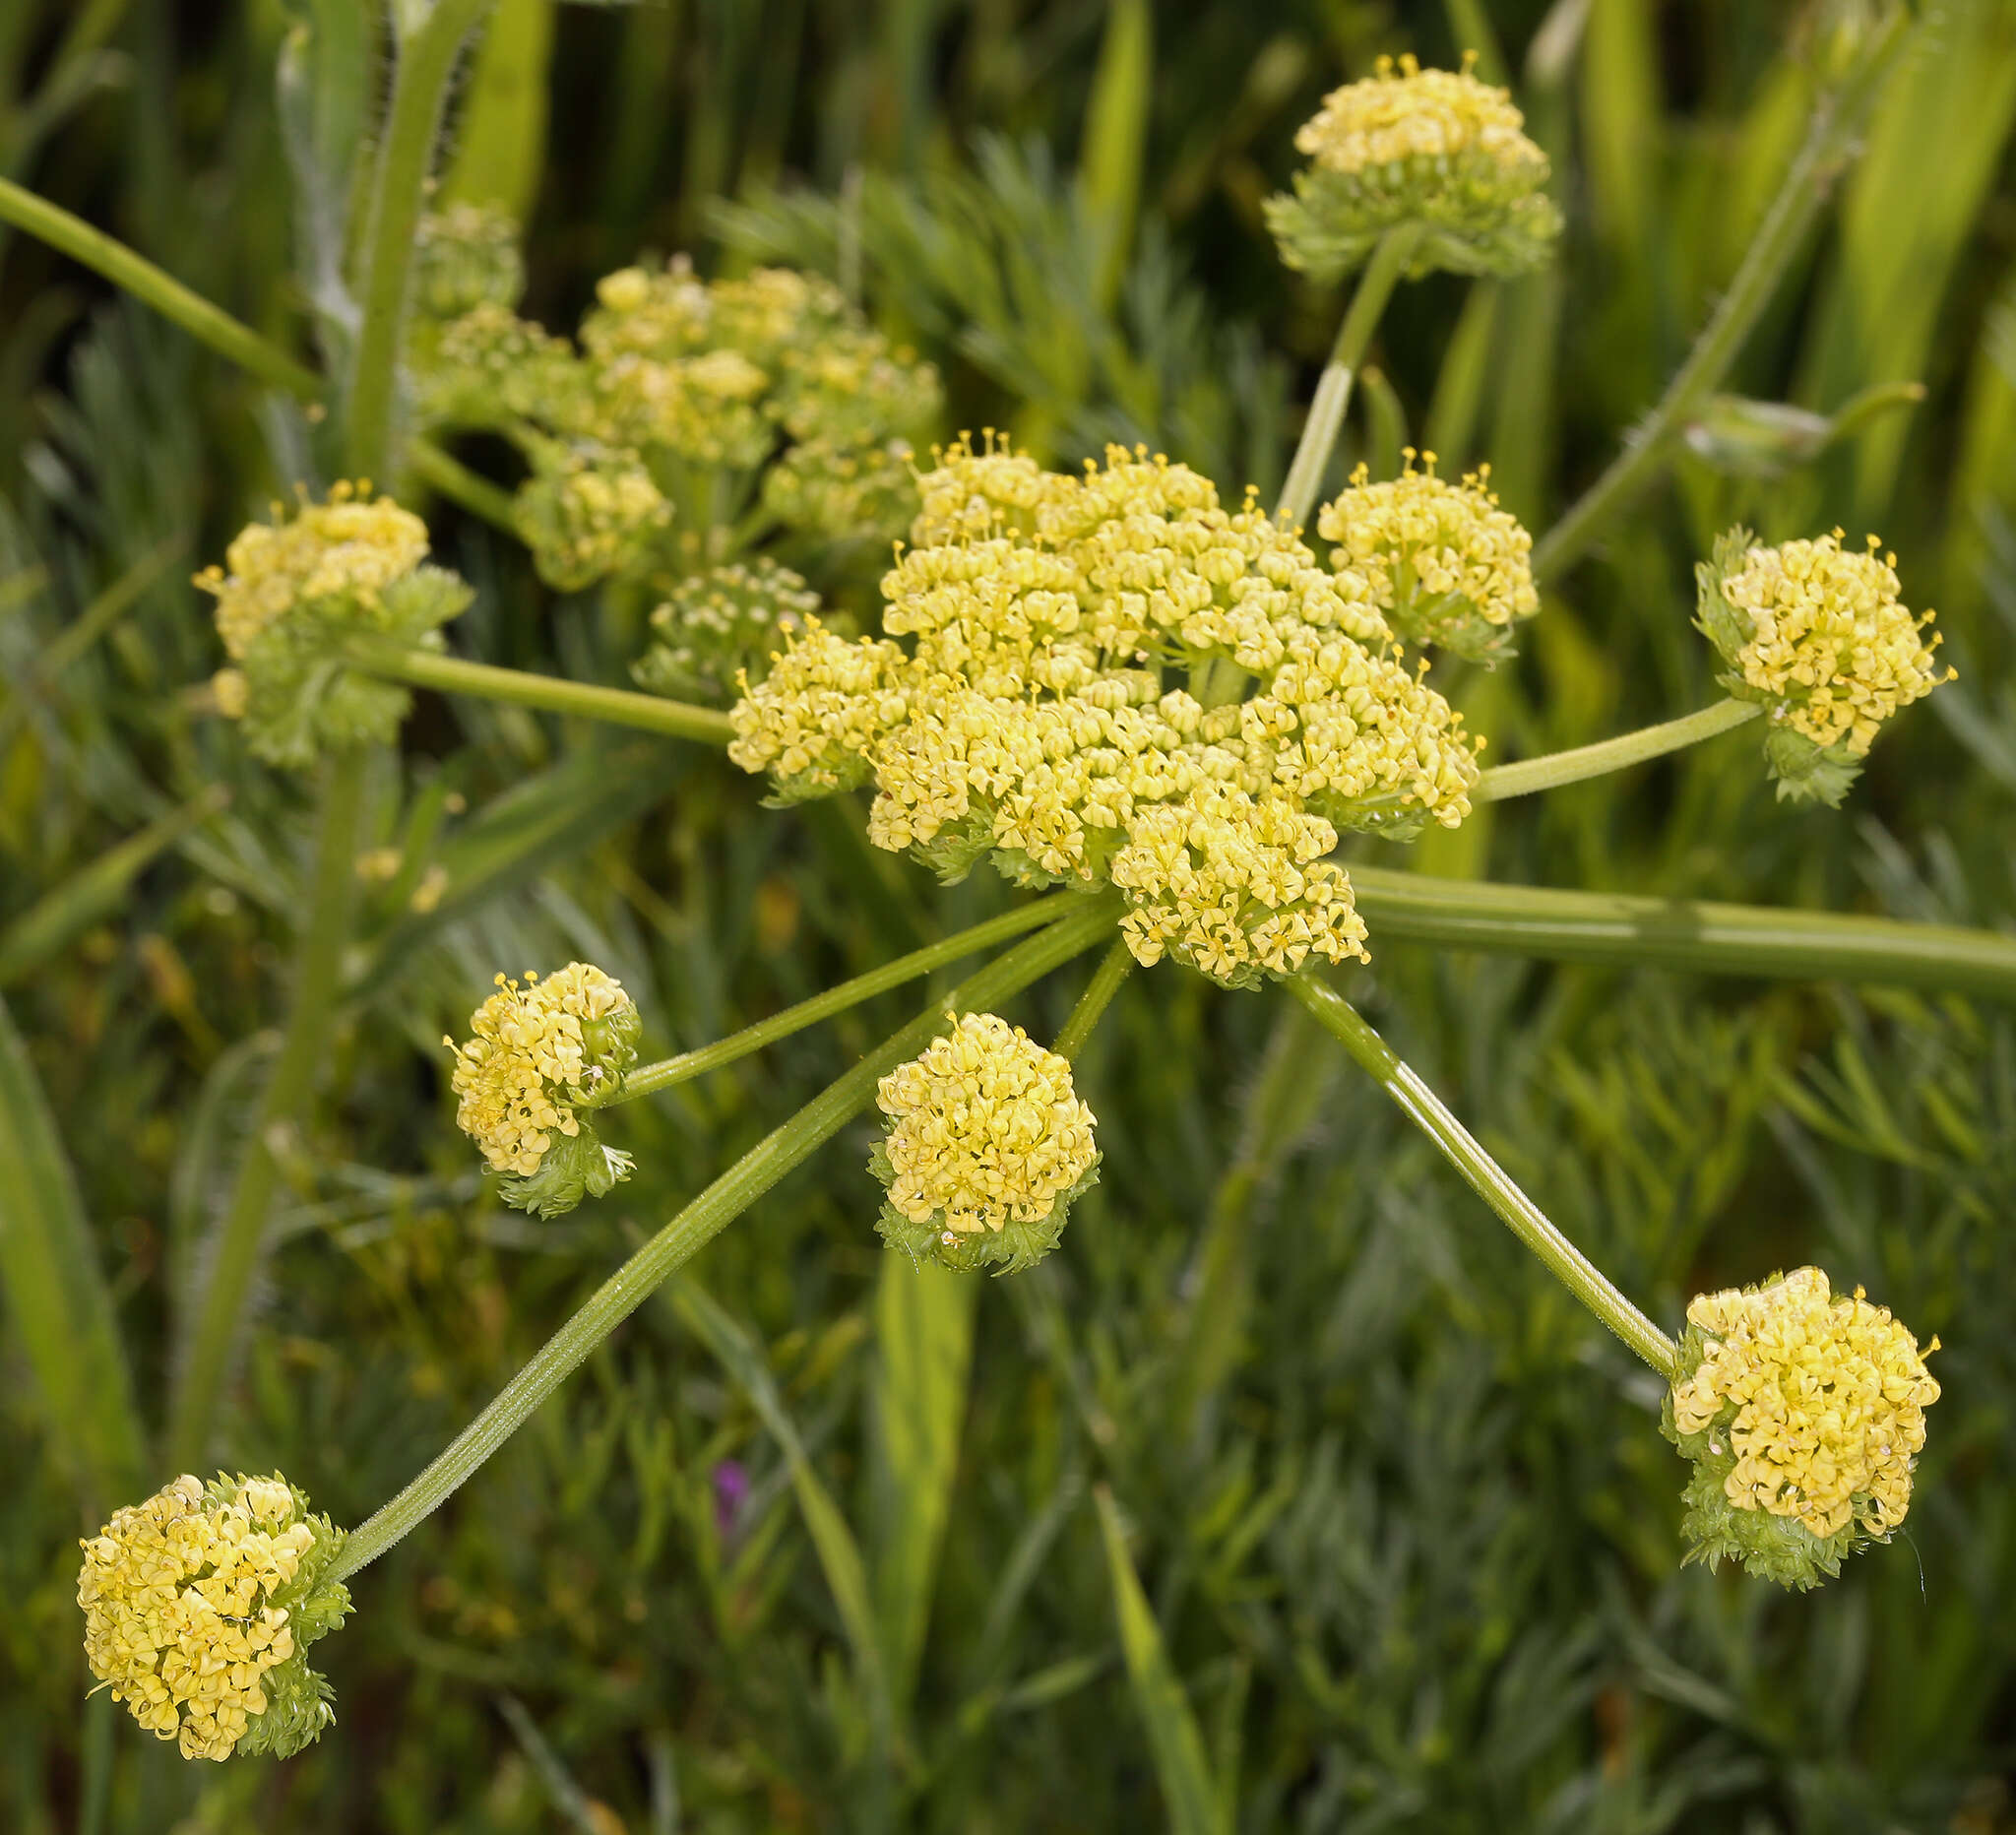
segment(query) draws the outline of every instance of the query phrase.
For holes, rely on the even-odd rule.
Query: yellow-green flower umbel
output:
[[[327,1680],[305,1665],[306,1647],[341,1623],[350,1607],[346,1588],[324,1577],[345,1539],[326,1517],[309,1515],[306,1496],[281,1477],[220,1476],[209,1485],[185,1474],[140,1504],[119,1509],[95,1537],[86,1539],[77,1599],[86,1615],[85,1647],[90,1668],[145,1728],[162,1740],[175,1740],[184,1757],[220,1760],[233,1754],[288,1756],[316,1739],[334,1719]]]
[[[387,497],[372,497],[367,483],[339,482],[323,503],[302,501],[292,513],[276,504],[274,523],[248,525],[228,545],[225,565],[199,573],[194,583],[216,598],[216,626],[232,665],[213,679],[213,701],[221,714],[242,721],[252,751],[272,762],[298,768],[311,764],[323,745],[391,741],[410,702],[408,691],[343,667],[342,645],[352,635],[378,635],[422,648],[440,649],[439,627],[469,604],[471,590],[454,573],[423,564],[429,548],[424,524]]]
[[[654,645],[631,668],[640,687],[673,698],[719,704],[733,698],[736,681],[745,674],[759,677],[776,648],[807,628],[821,601],[801,576],[760,554],[747,562],[730,562],[679,581],[651,615]]]
[[[1116,447],[1078,475],[1049,473],[992,440],[977,451],[962,440],[919,479],[914,540],[882,580],[884,636],[846,641],[812,620],[734,708],[730,758],[792,801],[873,782],[869,839],[956,878],[985,855],[1018,884],[1114,884],[1134,907],[1123,932],[1143,965],[1169,955],[1231,986],[1365,953],[1345,871],[1329,859],[1342,827],[1408,835],[1431,820],[1452,827],[1468,813],[1477,743],[1448,705],[1403,663],[1365,573],[1332,571],[1252,499],[1228,508],[1209,478],[1162,457]]]
[[[1941,1393],[1922,1360],[1939,1346],[1936,1337],[1922,1352],[1914,1335],[1857,1289],[1853,1297],[1834,1296],[1823,1271],[1809,1266],[1753,1288],[1698,1296],[1690,1304],[1664,1415],[1664,1432],[1695,1466],[1683,1527],[1694,1558],[1738,1560],[1750,1573],[1804,1590],[1838,1573],[1843,1556],[1894,1533],[1908,1512],[1915,1462],[1925,1441],[1924,1411]]]
[[[881,1079],[876,1101],[891,1122],[869,1163],[890,1193],[877,1229],[890,1245],[962,1272],[997,1264],[1004,1274],[1030,1267],[1055,1246],[1074,1199],[1097,1180],[1093,1112],[1076,1096],[1068,1060],[1034,1044],[1024,1031],[991,1014],[967,1014],[917,1057]]]
[[[1417,276],[1437,269],[1477,275],[1512,276],[1544,263],[1562,224],[1559,212],[1543,191],[1549,169],[1545,155],[1523,132],[1523,117],[1506,93],[1472,76],[1470,55],[1460,72],[1424,70],[1410,56],[1379,59],[1376,76],[1331,92],[1318,114],[1298,131],[1294,145],[1311,160],[1293,179],[1293,195],[1277,194],[1265,207],[1284,263],[1327,283],[1357,268],[1386,231],[1411,223],[1421,230],[1409,270]]]
[[[489,1168],[504,1174],[500,1194],[514,1207],[550,1217],[574,1209],[586,1195],[602,1196],[632,1170],[630,1156],[603,1146],[585,1110],[611,1095],[634,1058],[642,1018],[620,983],[594,966],[572,963],[544,980],[528,971],[523,982],[498,975],[497,989],[472,1016],[472,1038],[460,1045],[445,1038],[456,1058],[450,1086],[460,1100],[456,1122],[477,1143]]]
[[[1902,603],[1894,554],[1882,553],[1877,537],[1868,536],[1866,553],[1843,548],[1840,529],[1816,539],[1762,546],[1739,527],[1719,539],[1712,560],[1697,566],[1699,625],[1732,668],[1720,679],[1733,698],[1761,703],[1767,710],[1766,760],[1781,798],[1813,799],[1838,807],[1884,721],[1955,674],[1934,660],[1939,638],[1921,635],[1934,614],[1915,615]]]
[[[1530,566],[1531,536],[1488,490],[1488,466],[1455,483],[1434,475],[1435,454],[1420,453],[1421,470],[1415,470],[1416,452],[1408,448],[1402,476],[1375,484],[1360,464],[1346,490],[1317,514],[1321,538],[1338,544],[1330,556],[1337,572],[1355,576],[1353,593],[1376,605],[1401,639],[1488,663],[1510,657],[1513,626],[1538,612],[1540,601]]]

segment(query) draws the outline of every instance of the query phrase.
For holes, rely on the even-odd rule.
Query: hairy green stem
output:
[[[300,1126],[325,1058],[355,885],[355,859],[364,795],[365,753],[347,746],[325,760],[316,857],[306,897],[306,925],[299,937],[288,1013],[278,1057],[243,1148],[231,1194],[195,1295],[171,1403],[167,1457],[174,1471],[201,1469],[218,1405],[239,1338],[247,1297],[261,1259],[282,1152],[287,1151]]]
[[[1275,513],[1277,521],[1298,527],[1305,524],[1314,505],[1349,405],[1358,370],[1380,317],[1421,235],[1419,224],[1402,224],[1386,231],[1372,252],[1339,331],[1328,364],[1322,373]]]
[[[1676,751],[1744,724],[1763,714],[1762,704],[1727,699],[1681,718],[1648,727],[1606,740],[1482,771],[1470,795],[1474,803],[1499,801],[1612,773],[1641,762]]]
[[[324,390],[322,377],[131,249],[64,210],[6,178],[0,178],[0,217],[106,278],[255,376],[305,401],[317,400]]]
[[[1554,575],[1582,553],[1605,522],[1662,463],[1684,420],[1721,383],[1804,240],[1844,164],[1852,158],[1863,116],[1892,68],[1909,21],[1909,10],[1900,6],[1871,30],[1847,74],[1817,104],[1807,135],[1729,286],[1653,412],[1628,434],[1625,445],[1599,478],[1536,544],[1530,560],[1537,581]]]
[[[394,453],[393,432],[398,363],[404,340],[412,253],[450,80],[465,42],[494,0],[440,0],[401,40],[389,113],[374,174],[359,289],[361,320],[345,406],[345,457],[351,476],[387,478]]]
[[[420,1475],[348,1537],[330,1577],[344,1579],[367,1565],[417,1525],[475,1472],[565,1379],[663,1280],[872,1102],[879,1079],[917,1051],[947,1025],[944,1007],[990,1008],[1109,934],[1119,910],[1110,896],[1081,896],[1075,909],[981,969],[885,1042],[737,1161],[624,1263]]]
[[[715,1043],[630,1071],[610,1095],[587,1107],[608,1107],[669,1088],[735,1061],[803,1029],[944,965],[1056,919],[1078,893],[1060,892],[982,922],[840,984]]]
[[[1374,944],[1424,943],[1547,959],[1678,969],[1713,974],[1803,981],[1830,980],[1908,986],[2016,1000],[2016,937],[1984,930],[1827,913],[1453,880],[1354,863],[1349,867],[1355,903],[1372,927]]]
[[[1335,989],[1308,974],[1287,978],[1290,991],[1382,1088],[1543,1264],[1615,1335],[1663,1378],[1671,1379],[1675,1350],[1671,1341],[1622,1295],[1558,1230],[1419,1078]]]
[[[1135,965],[1134,959],[1124,939],[1118,939],[1109,947],[1055,1039],[1051,1047],[1056,1054],[1068,1060],[1075,1058],[1091,1036],[1107,1006]]]
[[[727,714],[653,695],[480,664],[402,645],[391,639],[357,636],[346,641],[342,653],[347,663],[368,674],[447,693],[466,694],[724,746],[735,736]]]

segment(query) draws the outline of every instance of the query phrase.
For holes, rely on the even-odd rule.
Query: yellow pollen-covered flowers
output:
[[[1416,275],[1436,268],[1471,274],[1513,275],[1544,262],[1562,220],[1542,189],[1550,171],[1544,154],[1523,131],[1523,116],[1505,92],[1475,79],[1468,55],[1461,71],[1423,70],[1411,54],[1398,62],[1381,57],[1374,77],[1332,91],[1319,113],[1298,131],[1294,145],[1311,162],[1294,176],[1294,193],[1268,200],[1267,220],[1286,263],[1327,282],[1359,266],[1382,234],[1405,223],[1418,225],[1421,235],[1410,264]]]
[[[920,1054],[880,1080],[877,1102],[891,1121],[869,1164],[890,1193],[879,1228],[889,1244],[965,1272],[995,1263],[1008,1273],[1030,1266],[1056,1244],[1070,1203],[1094,1181],[1099,1156],[1093,1141],[1094,1115],[1076,1096],[1068,1061],[1033,1043],[1024,1031],[991,1014],[967,1014]]]
[[[206,568],[194,582],[216,599],[216,628],[232,664],[213,677],[213,705],[225,717],[242,722],[252,750],[272,762],[298,768],[310,765],[323,745],[391,741],[410,702],[407,690],[341,667],[341,646],[352,636],[378,636],[424,648],[440,647],[438,628],[468,605],[471,591],[455,574],[424,564],[429,542],[421,520],[386,497],[373,497],[367,483],[338,482],[324,501],[275,506],[273,522],[250,524],[230,542],[224,565]]]
[[[1338,544],[1331,555],[1334,568],[1364,582],[1353,590],[1378,607],[1399,636],[1411,643],[1446,649],[1470,659],[1493,662],[1508,657],[1514,624],[1537,613],[1540,603],[1530,565],[1532,537],[1488,490],[1488,466],[1455,483],[1434,475],[1435,455],[1421,453],[1421,471],[1409,448],[1401,477],[1373,483],[1361,464],[1346,491],[1319,511],[1317,527],[1322,538]]]
[[[1902,603],[1894,557],[1870,535],[1865,553],[1843,548],[1840,529],[1815,539],[1759,546],[1739,528],[1719,540],[1713,560],[1699,566],[1699,625],[1732,667],[1721,679],[1733,697],[1762,703],[1769,712],[1765,750],[1780,795],[1839,803],[1885,720],[1954,675],[1933,657],[1939,640],[1922,636],[1934,614],[1916,616]]]
[[[339,1624],[350,1607],[342,1583],[321,1579],[344,1540],[327,1518],[308,1515],[304,1496],[282,1478],[220,1477],[208,1486],[186,1474],[138,1505],[120,1508],[94,1537],[84,1540],[77,1600],[86,1616],[85,1649],[91,1670],[152,1734],[177,1742],[184,1757],[220,1760],[234,1753],[288,1755],[315,1739],[333,1719],[326,1681],[305,1666],[305,1647]]]
[[[1750,1572],[1804,1588],[1838,1572],[1841,1557],[1869,1541],[1887,1539],[1908,1513],[1915,1460],[1924,1445],[1924,1411],[1940,1393],[1922,1359],[1939,1346],[1936,1337],[1922,1352],[1914,1335],[1858,1289],[1853,1297],[1834,1296],[1824,1272],[1808,1266],[1755,1288],[1698,1296],[1689,1307],[1664,1428],[1696,1467],[1685,1527],[1696,1556],[1738,1559]]]
[[[630,1171],[629,1156],[603,1146],[582,1108],[608,1097],[633,1059],[642,1018],[620,983],[593,966],[572,962],[544,980],[528,971],[523,982],[498,975],[497,989],[472,1016],[472,1039],[461,1044],[443,1040],[456,1053],[450,1087],[459,1100],[456,1123],[477,1143],[490,1168],[505,1174],[501,1193],[511,1205],[549,1217],[574,1208],[586,1194],[602,1195]]]
[[[1478,741],[1399,654],[1366,573],[1333,571],[1251,499],[1228,508],[1209,479],[1165,458],[1116,447],[1078,475],[1051,473],[990,439],[977,451],[962,440],[920,478],[914,540],[882,580],[884,636],[847,641],[811,620],[735,708],[731,760],[770,778],[786,802],[873,782],[869,839],[956,877],[984,855],[1021,884],[1115,884],[1134,907],[1124,934],[1144,965],[1168,954],[1232,986],[1365,952],[1346,874],[1324,858],[1345,827],[1408,835],[1429,820],[1453,827],[1468,813]]]

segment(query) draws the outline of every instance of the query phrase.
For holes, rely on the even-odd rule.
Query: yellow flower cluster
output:
[[[1293,145],[1320,168],[1356,175],[1416,161],[1453,160],[1466,153],[1480,152],[1498,165],[1513,170],[1537,166],[1544,176],[1546,158],[1523,132],[1524,117],[1505,91],[1484,84],[1471,74],[1475,54],[1467,56],[1462,71],[1422,70],[1414,54],[1379,58],[1375,76],[1330,92],[1317,115],[1298,130]]]
[[[284,505],[276,504],[274,523],[248,525],[227,547],[225,567],[211,566],[195,576],[195,583],[217,599],[216,622],[226,652],[234,661],[243,660],[255,639],[295,607],[323,600],[346,599],[365,606],[375,603],[382,589],[414,569],[428,553],[427,534],[421,520],[386,497],[371,498],[369,483],[338,482],[324,504],[301,502],[290,516]]]
[[[1858,1290],[1852,1298],[1832,1297],[1824,1272],[1808,1266],[1755,1292],[1732,1290],[1695,1297],[1687,1319],[1702,1335],[1703,1360],[1672,1388],[1672,1421],[1678,1434],[1723,1433],[1735,1457],[1722,1484],[1728,1500],[1737,1508],[1796,1520],[1823,1540],[1851,1527],[1884,1537],[1904,1520],[1909,1506],[1914,1460],[1924,1444],[1924,1411],[1940,1394],[1912,1334]]]
[[[1933,660],[1938,637],[1923,641],[1919,632],[1933,620],[1931,611],[1916,618],[1900,601],[1894,555],[1879,553],[1879,538],[1870,535],[1866,554],[1844,550],[1839,529],[1822,538],[1749,549],[1740,566],[1723,574],[1721,596],[1748,624],[1729,658],[1755,698],[1774,703],[1773,716],[1822,747],[1844,742],[1851,758],[1865,755],[1882,721],[1951,677]]]
[[[602,1091],[610,1074],[586,1028],[636,1011],[621,984],[595,967],[576,962],[542,980],[529,970],[523,982],[498,975],[498,990],[472,1015],[472,1038],[458,1047],[451,1038],[442,1042],[456,1051],[451,1086],[459,1101],[457,1124],[476,1142],[490,1168],[525,1177],[536,1173],[555,1135],[576,1138],[583,1127],[575,1108]]]
[[[1048,1219],[1060,1197],[1077,1187],[1097,1161],[1091,1110],[1076,1096],[1068,1061],[1033,1043],[1024,1031],[991,1014],[966,1014],[921,1054],[880,1080],[877,1102],[891,1123],[885,1143],[890,1205],[904,1218],[939,1229],[946,1241]]]
[[[735,708],[731,758],[791,800],[873,780],[870,840],[956,874],[991,851],[1004,871],[1027,883],[1113,881],[1137,908],[1126,934],[1144,964],[1168,953],[1233,985],[1364,952],[1346,875],[1324,862],[1341,825],[1405,830],[1428,818],[1452,827],[1468,813],[1477,745],[1444,701],[1401,663],[1364,576],[1334,573],[1251,500],[1228,510],[1211,481],[1183,466],[1115,447],[1079,476],[1050,473],[989,438],[979,451],[961,441],[921,479],[914,539],[882,581],[885,637],[846,642],[812,622]]]
[[[1420,235],[1411,262],[1414,273],[1439,267],[1467,273],[1511,275],[1539,265],[1561,226],[1558,212],[1541,191],[1550,170],[1544,153],[1523,133],[1523,117],[1505,91],[1481,83],[1470,73],[1475,57],[1467,55],[1461,72],[1423,70],[1410,54],[1398,62],[1381,57],[1374,77],[1337,89],[1296,135],[1295,145],[1312,162],[1294,177],[1294,194],[1270,198],[1265,212],[1286,263],[1324,279],[1333,279],[1361,262],[1382,234],[1403,224],[1417,224]]]
[[[750,562],[730,562],[677,582],[650,616],[655,639],[652,649],[631,667],[639,686],[675,698],[716,702],[728,697],[741,670],[762,664],[777,644],[807,628],[821,601],[800,575],[760,555]]]
[[[562,591],[579,590],[619,569],[642,553],[672,519],[672,511],[648,470],[629,455],[568,450],[553,467],[530,479],[515,498],[514,520],[546,583]]]
[[[183,1756],[223,1760],[269,1706],[267,1673],[295,1654],[288,1611],[272,1603],[293,1581],[318,1539],[284,1479],[238,1478],[208,1490],[196,1477],[184,1475],[139,1505],[120,1508],[97,1536],[85,1540],[77,1599],[86,1615],[85,1649],[90,1668],[145,1728],[162,1740],[177,1740]]]
[[[1346,491],[1319,511],[1318,532],[1336,546],[1332,566],[1354,580],[1350,592],[1377,606],[1399,635],[1412,643],[1445,648],[1477,660],[1504,658],[1513,624],[1538,612],[1540,601],[1530,566],[1531,536],[1488,489],[1488,466],[1454,484],[1434,475],[1435,454],[1421,453],[1421,471],[1415,470],[1416,453],[1409,448],[1402,476],[1373,484],[1363,464],[1356,469]]]

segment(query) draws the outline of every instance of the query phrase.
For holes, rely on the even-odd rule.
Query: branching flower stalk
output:
[[[847,1072],[722,1174],[617,1270],[429,1467],[386,1505],[351,1532],[329,1577],[346,1580],[417,1526],[482,1465],[620,1322],[663,1281],[790,1171],[874,1102],[878,1081],[947,1026],[946,1008],[973,1010],[1000,1002],[1110,934],[1119,915],[1118,901],[1106,895],[1073,895],[1064,915],[968,979]]]

